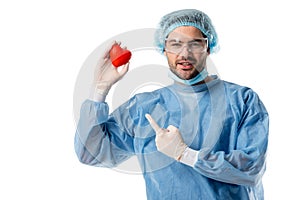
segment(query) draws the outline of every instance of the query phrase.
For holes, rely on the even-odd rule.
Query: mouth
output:
[[[189,70],[193,68],[193,63],[189,61],[179,61],[177,62],[176,63],[176,64],[180,69],[185,70]]]

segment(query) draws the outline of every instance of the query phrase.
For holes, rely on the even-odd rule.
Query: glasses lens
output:
[[[183,50],[184,47],[187,47],[187,50],[190,52],[197,53],[201,53],[206,51],[207,47],[207,39],[205,38],[200,38],[196,39],[186,42],[182,42],[182,40],[178,39],[173,39],[169,38],[171,39],[166,39],[166,51],[169,52],[178,54],[179,53]]]

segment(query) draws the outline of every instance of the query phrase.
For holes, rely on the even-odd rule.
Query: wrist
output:
[[[94,101],[100,102],[104,102],[107,95],[111,87],[111,84],[107,82],[99,82],[95,84],[91,89],[89,100],[90,99]]]
[[[104,81],[96,83],[95,87],[95,91],[94,91],[95,93],[100,95],[105,96],[107,95],[111,87],[111,83],[110,83],[106,81]]]
[[[192,167],[194,166],[198,159],[198,156],[199,152],[188,147],[187,147],[183,153],[182,154],[179,160],[182,163]]]
[[[89,99],[95,102],[105,102],[106,96],[107,95],[103,95],[96,93],[91,93],[91,94],[88,99]]]

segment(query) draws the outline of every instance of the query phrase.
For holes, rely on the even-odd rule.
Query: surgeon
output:
[[[175,200],[249,200],[260,200],[264,199],[262,180],[266,167],[266,155],[268,140],[269,119],[267,111],[259,97],[252,89],[222,80],[218,76],[207,74],[207,59],[211,53],[217,52],[219,46],[217,34],[211,21],[205,13],[194,9],[183,9],[168,14],[161,18],[155,37],[156,45],[162,54],[166,56],[170,71],[169,76],[175,81],[171,85],[154,91],[138,94],[133,97],[109,114],[109,108],[105,98],[113,84],[125,76],[128,70],[128,64],[119,72],[109,61],[109,50],[113,44],[108,49],[99,62],[90,98],[83,103],[75,137],[75,149],[79,159],[83,163],[90,165],[104,167],[114,167],[133,156],[137,156],[141,167],[146,185],[147,197],[150,200],[170,199]]]

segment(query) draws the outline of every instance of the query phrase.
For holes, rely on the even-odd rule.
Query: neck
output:
[[[196,85],[204,83],[211,80],[211,78],[208,74],[207,70],[205,68],[195,77],[191,79],[187,80],[185,80],[180,78],[175,74],[171,71],[169,71],[169,77],[173,79],[175,81],[181,84],[188,85],[193,86],[191,85]]]
[[[193,85],[198,85],[202,84],[207,83],[213,80],[213,78],[212,77],[208,75],[205,79]]]

